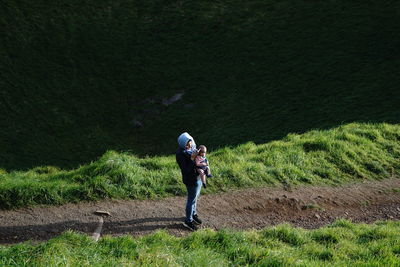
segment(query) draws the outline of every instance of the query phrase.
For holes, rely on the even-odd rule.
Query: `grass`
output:
[[[28,242],[10,246],[0,246],[0,265],[11,266],[124,266],[132,265],[139,266],[240,266],[248,265],[253,266],[398,266],[400,262],[400,222],[378,222],[372,225],[360,224],[354,224],[346,220],[338,220],[332,224],[316,230],[306,230],[299,228],[294,228],[287,224],[265,229],[240,232],[229,230],[216,231],[208,229],[201,230],[182,238],[174,237],[161,230],[153,234],[138,238],[127,236],[115,237],[105,236],[96,243],[87,236],[69,231],[44,243],[33,245]]]
[[[290,134],[281,140],[257,145],[251,142],[234,147],[227,147],[208,153],[210,164],[215,177],[209,179],[209,185],[205,191],[211,193],[226,191],[232,188],[240,188],[265,186],[310,184],[317,185],[335,185],[351,182],[396,177],[400,176],[400,165],[398,160],[400,156],[400,125],[382,124],[362,124],[352,123],[328,130],[316,130],[301,134]],[[72,170],[61,170],[56,167],[48,166],[34,168],[28,171],[16,171],[8,172],[3,169],[0,173],[0,208],[9,209],[38,204],[57,204],[110,198],[119,199],[148,199],[182,195],[186,192],[174,156],[158,156],[141,158],[132,154],[109,151],[96,161]]]
[[[323,208],[317,204],[311,203],[312,204],[307,204],[302,206],[302,209],[305,210],[311,209],[312,210],[318,210],[322,211],[325,209]]]
[[[186,130],[212,151],[209,155],[215,175],[206,191],[211,193],[236,188],[283,184],[334,184],[369,179],[379,179],[399,175],[399,72],[400,18],[396,13],[400,6],[399,1],[357,1],[337,0],[325,1],[271,0],[237,1],[231,0],[209,1],[121,0],[51,1],[7,0],[0,3],[0,207],[6,209],[39,204],[58,204],[108,198],[158,198],[185,193],[173,155],[178,134]],[[397,242],[388,248],[379,243],[392,235],[378,225],[356,241],[327,232],[312,235],[286,226],[260,233],[202,232],[182,240],[171,237],[162,232],[139,240],[106,238],[96,245],[85,236],[69,233],[40,246],[24,244],[1,249],[0,265],[122,265],[132,262],[144,265],[289,265],[339,265],[349,262],[359,265],[396,265],[400,249]],[[180,92],[184,93],[182,100],[167,106],[162,101]],[[252,240],[247,248],[237,241]],[[351,226],[350,232],[363,226]],[[341,253],[335,253],[339,243]]]
[[[44,165],[52,165],[64,169],[70,169],[90,163],[109,150],[132,152],[140,156],[169,155],[175,151],[177,135],[186,130],[211,150],[252,142],[259,144],[281,139],[289,133],[302,133],[315,129],[329,129],[352,122],[399,124],[400,115],[398,87],[400,31],[399,1],[295,0],[210,1],[152,0],[145,1],[125,0],[60,0],[56,1],[36,0],[6,0],[0,2],[0,60],[0,163],[5,170],[25,170]],[[162,99],[170,97],[184,91],[183,99],[168,106],[162,105]],[[143,126],[135,129],[134,120],[140,121]]]

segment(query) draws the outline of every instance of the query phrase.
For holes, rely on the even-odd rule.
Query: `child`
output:
[[[205,189],[206,187],[206,177],[212,177],[210,170],[210,169],[207,158],[206,157],[207,148],[203,145],[200,145],[199,148],[197,155],[195,158],[195,161],[196,169],[199,174],[204,187]]]

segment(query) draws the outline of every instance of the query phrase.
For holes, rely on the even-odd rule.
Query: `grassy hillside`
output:
[[[212,149],[252,142],[258,144],[281,138],[292,132],[302,133],[312,129],[326,129],[350,122],[376,122],[399,123],[400,116],[398,91],[400,67],[400,30],[399,1],[298,0],[206,1],[120,0],[50,1],[9,0],[0,2],[0,167],[9,170],[21,170],[44,165],[52,165],[70,169],[97,159],[107,150],[130,151],[138,155],[169,155],[175,151],[177,135],[185,130]],[[165,106],[162,101],[184,92],[181,100]]]
[[[219,192],[234,188],[256,187],[270,185],[284,185],[313,184],[334,185],[368,179],[381,179],[389,177],[400,177],[400,124],[355,124],[355,123],[323,131],[311,131],[301,135],[291,134],[281,140],[259,145],[251,142],[234,147],[226,147],[213,152],[208,155],[215,178],[210,178],[206,193]],[[69,171],[64,171],[54,167],[39,167],[26,171],[0,172],[0,208],[7,209],[39,204],[60,204],[85,200],[94,200],[107,198],[128,199],[160,198],[169,196],[184,195],[186,190],[181,180],[181,175],[174,156],[160,156],[141,158],[131,154],[109,151],[96,161]]]
[[[199,231],[183,238],[173,237],[162,231],[140,238],[134,238],[126,236],[116,238],[104,237],[97,244],[87,236],[71,232],[66,232],[60,236],[45,243],[34,245],[27,243],[5,247],[0,245],[0,265],[11,266],[122,266],[128,265],[141,266],[272,266],[398,266],[400,262],[400,222],[380,222],[373,225],[355,224],[345,220],[339,220],[331,225],[317,230],[306,230],[283,225],[258,231],[237,232],[225,230],[216,232],[208,229]]]

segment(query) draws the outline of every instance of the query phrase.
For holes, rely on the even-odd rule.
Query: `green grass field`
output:
[[[354,123],[323,131],[311,131],[301,135],[291,134],[280,140],[258,145],[251,142],[234,147],[227,147],[209,153],[210,165],[215,176],[209,180],[209,184],[204,193],[212,193],[226,191],[230,188],[241,188],[262,186],[311,184],[334,185],[371,179],[381,179],[400,176],[400,125],[382,124],[358,124]],[[95,200],[108,198],[123,199],[137,199],[160,198],[185,194],[186,190],[181,180],[181,175],[174,156],[158,156],[141,158],[131,154],[109,151],[96,161],[73,170],[65,171],[52,166],[39,167],[26,171],[0,172],[0,208],[9,209],[38,204],[60,204],[85,200]]]
[[[214,175],[205,193],[213,193],[235,188],[307,184],[339,185],[343,183],[400,176],[400,95],[398,91],[400,80],[400,1],[388,0],[246,0],[202,0],[194,1],[172,0],[67,0],[7,0],[0,3],[0,209],[10,209],[41,204],[59,205],[64,203],[103,199],[153,199],[186,194],[174,157],[177,135],[186,131],[195,137],[197,143],[207,145]],[[294,266],[400,266],[400,222],[383,222],[365,226],[341,220],[318,230],[295,229],[287,225],[246,232],[202,230],[183,238],[176,238],[162,231],[136,239],[127,236],[102,238],[97,244],[85,235],[69,232],[44,243],[0,246],[0,266],[124,266],[128,265],[189,266]],[[183,94],[181,99],[167,106],[164,102],[177,94]]]
[[[379,222],[372,225],[354,224],[345,220],[338,220],[331,225],[315,230],[306,230],[299,228],[294,228],[289,225],[282,225],[257,231],[248,231],[242,232],[226,230],[214,231],[209,229],[201,230],[182,238],[172,236],[163,231],[139,238],[124,236],[115,238],[111,237],[104,237],[97,243],[91,240],[88,236],[72,232],[65,232],[60,236],[43,243],[33,245],[28,242],[21,244],[9,246],[0,246],[0,265],[11,266],[186,266],[325,266],[400,266],[400,222]]]
[[[256,0],[246,1],[228,0],[212,1],[150,0],[146,1],[126,0],[87,0],[83,1],[7,0],[0,3],[0,165],[5,170],[27,170],[35,167],[50,165],[69,170],[94,161],[109,150],[128,151],[139,156],[170,155],[175,152],[177,135],[186,130],[212,150],[251,142],[262,144],[281,139],[290,133],[302,133],[315,129],[331,129],[347,123],[400,123],[399,75],[400,17],[398,13],[400,2],[391,0],[372,1],[324,0]],[[162,105],[162,99],[171,97],[180,92],[184,92],[182,99],[168,106]],[[135,128],[135,120],[141,121],[143,127]]]

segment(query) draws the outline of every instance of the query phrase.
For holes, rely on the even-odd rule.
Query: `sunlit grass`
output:
[[[261,266],[398,266],[400,262],[400,222],[379,222],[371,225],[361,224],[354,224],[346,220],[338,220],[332,224],[316,230],[306,230],[285,224],[270,228],[241,232],[229,230],[216,231],[209,229],[200,230],[185,237],[178,238],[170,235],[163,230],[144,237],[133,238],[129,236],[115,237],[105,236],[96,243],[88,236],[68,231],[58,237],[37,245],[32,245],[27,242],[22,244],[7,246],[0,246],[0,265],[9,266],[125,266],[141,266],[145,265],[160,266],[240,266],[248,265]]]
[[[400,125],[380,124],[360,124],[354,123],[324,131],[313,131],[300,135],[291,134],[281,140],[259,145],[248,143],[234,147],[228,147],[210,152],[208,156],[214,177],[209,179],[209,185],[204,192],[211,193],[225,191],[231,188],[240,188],[282,185],[287,186],[303,184],[339,185],[343,183],[399,176],[400,164],[398,160],[400,156]],[[185,194],[185,189],[181,179],[181,175],[173,155],[166,157],[152,157],[140,158],[132,154],[109,151],[96,161],[70,171],[65,171],[52,167],[40,167],[24,172],[0,172],[0,204],[2,208],[14,208],[28,205],[43,204],[56,204],[109,198],[126,199],[152,199]]]

